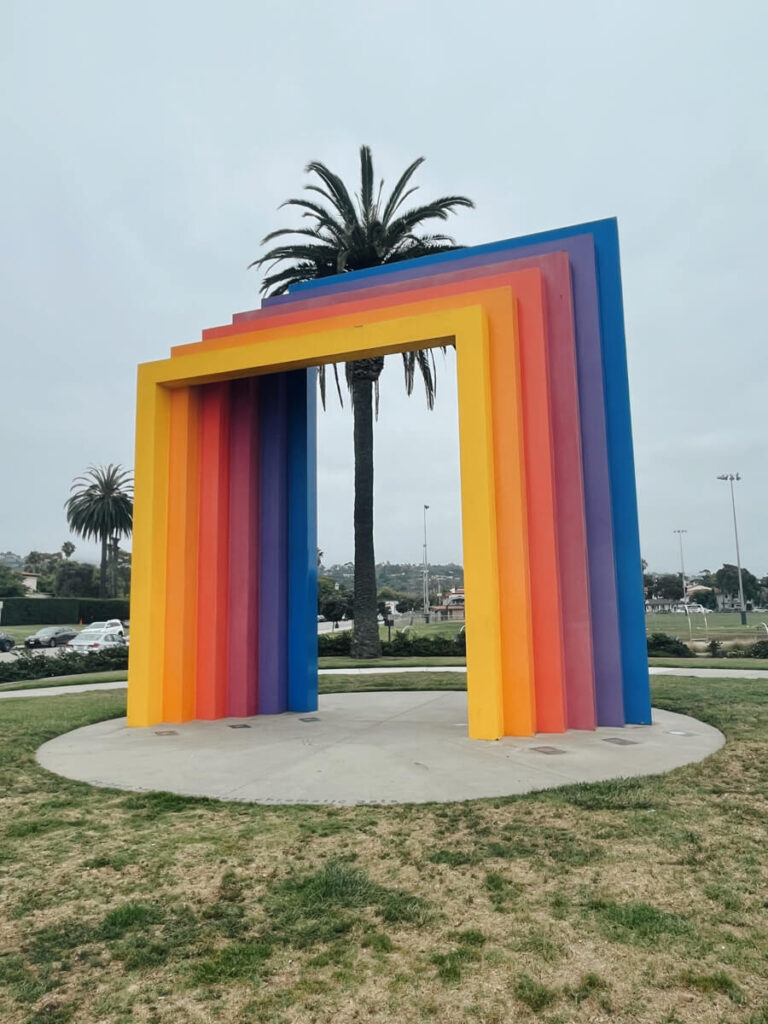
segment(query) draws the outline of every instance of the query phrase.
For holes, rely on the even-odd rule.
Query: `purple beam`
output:
[[[260,405],[260,448],[261,452],[260,491],[259,640],[259,712],[265,714],[281,713],[287,710],[288,702],[288,456],[288,396],[286,375],[282,373],[261,376],[259,383]]]
[[[260,451],[258,429],[258,378],[235,380],[231,383],[230,428],[229,573],[227,691],[227,716],[246,717],[257,714],[258,692],[259,496],[259,471]]]

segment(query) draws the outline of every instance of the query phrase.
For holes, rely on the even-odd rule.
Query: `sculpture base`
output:
[[[38,763],[54,773],[96,785],[138,791],[156,791],[266,804],[323,804],[338,805],[446,802],[512,795],[571,784],[661,773],[704,758],[724,745],[721,732],[688,716],[653,709],[653,725],[610,728],[487,742],[467,739],[467,699],[464,693],[399,691],[321,695],[318,712],[131,728],[121,718],[85,727],[48,741],[37,752]]]

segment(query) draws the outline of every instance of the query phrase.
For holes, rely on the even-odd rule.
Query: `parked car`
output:
[[[85,629],[98,629],[102,630],[109,629],[114,629],[124,636],[124,630],[122,622],[117,619],[111,619],[104,621],[98,621],[90,623]]]
[[[109,648],[127,646],[126,641],[122,634],[115,629],[94,629],[90,627],[77,634],[67,645],[67,649],[80,653],[88,653]]]
[[[0,652],[6,653],[12,649],[15,645],[15,639],[6,633],[0,631]]]
[[[54,648],[65,644],[70,640],[77,636],[77,632],[69,626],[54,626],[42,628],[36,633],[26,638],[24,642],[25,646],[29,648],[45,647]]]

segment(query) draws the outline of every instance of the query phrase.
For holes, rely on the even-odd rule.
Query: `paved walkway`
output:
[[[126,688],[127,682],[117,682],[81,684],[62,686],[56,686],[0,692],[0,700],[5,699],[45,697],[87,692],[93,690],[110,690]],[[725,678],[768,679],[768,670],[662,668],[652,666],[649,670],[651,675],[677,676],[703,678]],[[448,666],[442,667],[426,666],[420,667],[365,668],[323,669],[319,671],[319,675],[390,674],[434,672],[445,673],[462,673],[467,670],[463,666]]]
[[[123,719],[100,722],[52,739],[36,752],[40,765],[59,775],[97,785],[137,791],[157,791],[265,804],[331,804],[338,805],[442,802],[502,796],[621,777],[658,774],[707,757],[722,746],[725,738],[714,728],[684,715],[654,709],[653,724],[484,742],[467,738],[466,695],[462,692],[388,692],[321,695],[318,712],[128,729]]]
[[[0,699],[29,698],[49,697],[80,693],[96,690],[106,690],[127,689],[127,681],[114,681],[110,682],[53,686],[0,692]]]
[[[762,669],[726,669],[712,668],[702,669],[652,667],[649,670],[650,675],[676,676],[701,678],[754,679],[768,679],[768,670]]]

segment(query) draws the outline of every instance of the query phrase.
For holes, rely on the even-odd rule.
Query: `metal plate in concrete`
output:
[[[128,729],[123,718],[81,728],[47,742],[37,752],[38,763],[54,773],[100,786],[139,791],[157,791],[267,804],[333,804],[446,802],[517,794],[575,783],[661,773],[704,758],[724,745],[721,732],[687,716],[654,709],[652,725],[631,728],[632,746],[608,744],[606,738],[621,737],[624,730],[611,728],[488,742],[467,738],[466,695],[461,692],[426,692],[402,691],[322,695],[317,715],[284,714],[247,719],[250,729],[232,729],[244,721],[233,719]],[[544,747],[564,752],[556,757],[543,757],[535,749]]]

